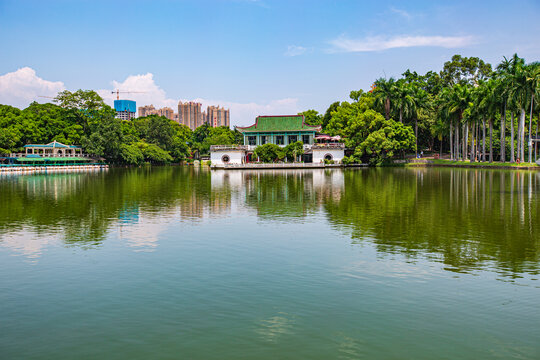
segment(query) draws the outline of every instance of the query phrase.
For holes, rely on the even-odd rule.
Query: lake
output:
[[[188,167],[152,167],[87,173],[0,176],[0,358],[5,359],[460,359],[540,359],[540,172],[437,168],[400,168],[230,171]]]

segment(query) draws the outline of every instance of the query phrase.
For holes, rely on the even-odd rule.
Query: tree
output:
[[[87,153],[104,158],[112,162],[119,162],[121,158],[121,146],[123,142],[123,135],[122,131],[121,120],[111,116],[106,116],[100,119],[101,120],[99,124],[93,124],[93,131],[88,135],[82,136],[81,143]]]
[[[330,121],[332,117],[332,113],[336,111],[339,107],[340,106],[340,102],[338,101],[336,101],[329,106],[325,113],[323,117],[322,125],[323,131],[326,131],[326,128],[330,122]]]
[[[72,92],[65,90],[61,92],[55,97],[53,101],[63,108],[70,109],[85,110],[87,111],[100,110],[107,107],[100,95],[96,92],[92,90],[83,90],[79,89],[78,91]]]
[[[297,142],[289,144],[283,149],[285,156],[286,157],[288,161],[296,161],[297,157],[304,154],[303,144],[301,141],[297,141]]]
[[[141,164],[144,160],[144,156],[140,148],[137,144],[121,144],[120,149],[120,155],[123,160],[126,164],[133,165],[137,165]]]
[[[394,78],[391,78],[387,80],[383,78],[379,78],[374,82],[375,88],[373,91],[376,99],[376,106],[383,111],[386,119],[389,120],[392,109],[392,99],[395,99],[396,86]]]
[[[277,145],[273,144],[265,144],[256,147],[254,151],[254,155],[258,157],[262,162],[268,163],[277,161],[283,159],[285,155],[285,153],[283,149]]]
[[[142,152],[146,161],[155,164],[164,164],[169,163],[173,161],[173,159],[168,152],[164,150],[155,144],[148,144],[144,142],[139,142],[135,144]]]
[[[467,85],[457,84],[452,87],[448,97],[449,105],[449,114],[455,114],[457,118],[456,121],[456,130],[455,153],[459,155],[460,151],[459,146],[460,142],[459,135],[459,125],[463,125],[462,137],[463,135],[463,140],[461,143],[463,147],[461,151],[461,158],[464,162],[467,153],[468,131],[468,125],[466,120],[462,123],[464,111],[470,106],[470,90]]]
[[[337,111],[335,112],[329,125],[332,134],[338,134],[346,139],[346,147],[354,149],[353,160],[357,162],[365,160],[375,163],[380,163],[386,161],[398,154],[406,151],[415,149],[415,137],[411,128],[395,121],[391,119],[385,119],[383,115],[373,109],[374,97],[371,93],[363,93],[356,103],[343,102]]]
[[[477,84],[479,80],[485,80],[491,75],[492,69],[491,65],[476,57],[462,57],[461,55],[455,54],[450,61],[445,62],[443,69],[440,74],[440,76],[447,86],[451,87],[458,84],[465,85],[472,85]]]
[[[309,125],[321,125],[323,122],[323,116],[316,111],[311,109],[303,112],[298,113],[298,115],[303,115],[304,117],[304,122]]]

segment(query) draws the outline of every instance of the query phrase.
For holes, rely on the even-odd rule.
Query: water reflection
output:
[[[413,260],[419,258],[443,262],[449,271],[464,272],[491,267],[513,277],[522,273],[537,274],[539,261],[539,210],[540,172],[449,169],[392,169],[320,170],[210,171],[204,168],[182,167],[164,167],[160,168],[114,169],[104,173],[35,175],[0,178],[0,244],[14,252],[35,258],[40,256],[45,247],[58,243],[71,246],[98,247],[113,234],[134,250],[150,251],[159,246],[160,233],[170,224],[187,223],[195,225],[220,218],[241,224],[245,217],[254,217],[268,223],[291,222],[298,224],[298,234],[309,232],[309,222],[328,221],[339,234],[347,233],[355,244],[366,242],[374,244],[380,255],[401,253]]]
[[[448,264],[447,270],[465,272],[487,266],[494,262],[497,269],[514,274],[524,272],[537,273],[539,260],[539,208],[538,195],[540,187],[540,172],[515,172],[480,170],[446,169],[375,169],[361,173],[345,172],[345,196],[339,201],[328,201],[324,207],[330,221],[339,229],[348,228],[354,242],[361,242],[368,238],[376,244],[381,253],[399,252],[411,257],[423,256]]]

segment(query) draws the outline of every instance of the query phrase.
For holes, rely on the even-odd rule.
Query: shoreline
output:
[[[406,162],[402,164],[396,164],[397,166],[402,165],[406,167],[445,167],[468,168],[493,169],[516,170],[540,170],[540,166],[535,164],[525,163],[520,164],[512,163],[506,163],[472,162],[452,160],[448,160],[442,159],[434,160],[428,159],[430,160],[418,160],[410,162]]]

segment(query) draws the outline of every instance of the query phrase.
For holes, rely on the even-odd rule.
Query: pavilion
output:
[[[345,144],[337,142],[341,138],[328,136],[318,137],[317,133],[321,131],[321,125],[309,125],[305,123],[303,115],[281,115],[277,116],[258,116],[254,124],[246,127],[235,127],[243,136],[243,145],[211,145],[211,162],[216,165],[239,164],[253,162],[253,152],[258,145],[273,144],[283,147],[298,141],[303,142],[304,152],[302,161],[308,163],[321,163],[325,160],[330,160],[340,163],[344,156]]]

